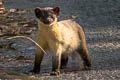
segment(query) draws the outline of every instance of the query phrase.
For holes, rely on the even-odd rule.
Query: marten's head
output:
[[[35,10],[35,14],[38,19],[42,24],[46,25],[50,25],[57,21],[57,18],[59,14],[60,10],[60,8],[58,7],[52,8],[48,7],[50,8],[41,8],[37,7]]]

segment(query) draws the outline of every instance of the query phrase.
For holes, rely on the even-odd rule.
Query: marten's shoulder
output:
[[[76,31],[80,29],[82,27],[74,21],[70,19],[66,20],[63,20],[58,22],[60,28],[61,26],[63,29],[63,27],[75,30]]]

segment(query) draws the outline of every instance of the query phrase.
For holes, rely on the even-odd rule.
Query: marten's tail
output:
[[[73,20],[74,20],[78,17],[73,15],[72,15],[71,18]]]

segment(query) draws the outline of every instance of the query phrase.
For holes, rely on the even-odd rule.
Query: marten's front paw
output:
[[[60,74],[60,71],[54,71],[50,73],[50,75],[57,76],[61,75]]]

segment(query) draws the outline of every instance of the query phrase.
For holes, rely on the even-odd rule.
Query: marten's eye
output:
[[[43,16],[42,11],[39,12],[40,17]]]

